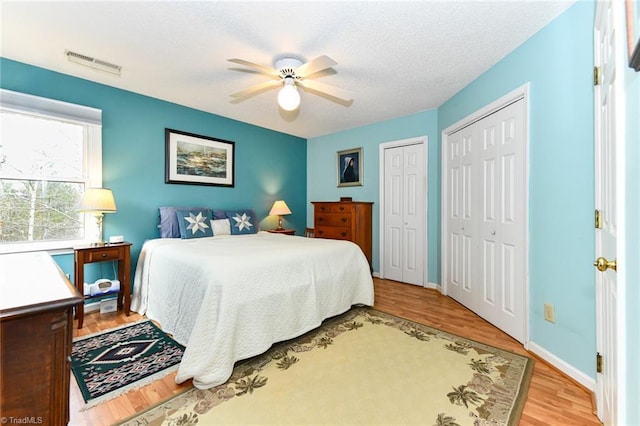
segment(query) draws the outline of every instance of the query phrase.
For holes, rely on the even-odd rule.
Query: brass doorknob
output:
[[[614,270],[616,272],[617,268],[616,260],[609,261],[605,258],[603,257],[599,257],[594,261],[594,265],[599,271],[603,272],[607,270],[609,268]]]

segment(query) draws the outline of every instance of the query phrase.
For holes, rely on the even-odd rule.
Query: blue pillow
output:
[[[215,209],[217,210],[213,210],[213,219],[216,220],[223,219],[227,219],[226,210],[219,210]]]
[[[250,209],[243,210],[226,210],[224,215],[229,219],[231,226],[231,235],[254,234],[258,232],[258,224],[257,217],[254,211]]]
[[[159,207],[160,223],[159,227],[160,229],[160,238],[181,238],[179,223],[176,213],[177,210],[202,209],[208,209],[205,207],[177,207],[168,206],[164,207]]]
[[[176,216],[178,221],[180,232],[180,236],[182,239],[186,239],[206,237],[213,237],[213,231],[211,225],[212,214],[210,209],[205,208],[203,209],[180,209],[176,210]]]

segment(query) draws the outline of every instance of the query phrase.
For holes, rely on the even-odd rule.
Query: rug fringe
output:
[[[114,391],[90,400],[81,408],[81,412],[85,411],[107,401],[114,399],[131,391],[145,386],[169,374],[178,370],[179,364],[160,371],[143,379],[136,381]]]

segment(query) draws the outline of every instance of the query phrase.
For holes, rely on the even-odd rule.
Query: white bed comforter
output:
[[[257,234],[191,239],[159,239],[147,241],[142,248],[135,273],[132,309],[160,323],[162,329],[186,347],[176,378],[177,383],[193,378],[194,386],[202,389],[214,387],[227,381],[236,361],[264,353],[273,343],[296,337],[320,325],[323,320],[346,311],[354,304],[372,305],[374,300],[373,284],[368,263],[360,248],[351,242],[290,236],[261,232]]]

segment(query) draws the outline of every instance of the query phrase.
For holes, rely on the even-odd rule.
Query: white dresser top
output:
[[[0,255],[0,312],[17,308],[61,301],[80,296],[71,285],[50,255],[43,252],[7,254]]]

